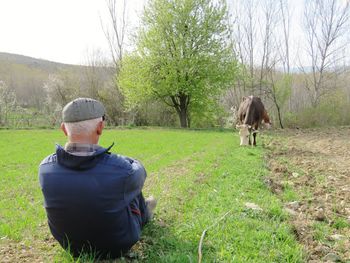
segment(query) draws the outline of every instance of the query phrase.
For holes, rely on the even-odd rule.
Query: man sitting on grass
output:
[[[151,218],[157,201],[152,197],[145,201],[141,192],[146,178],[146,171],[140,162],[134,159],[119,155],[109,153],[113,145],[105,149],[97,144],[104,128],[105,107],[98,101],[86,98],[79,98],[67,104],[62,111],[63,122],[60,127],[69,139],[64,148],[58,145],[56,147],[56,153],[48,156],[41,162],[39,170],[39,178],[41,187],[45,200],[44,204],[47,214],[49,227],[52,234],[62,247],[70,252],[75,257],[83,253],[90,253],[99,258],[115,258],[124,254],[139,240],[142,228]]]

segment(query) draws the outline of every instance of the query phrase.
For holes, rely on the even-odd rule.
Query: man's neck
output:
[[[96,151],[102,148],[102,147],[96,144],[84,143],[77,143],[67,142],[64,147],[65,151],[66,151],[73,155],[80,156],[89,156],[93,155]]]
[[[69,136],[68,139],[68,143],[72,143],[87,144],[98,144],[99,138],[98,136],[91,136],[85,137],[87,136]]]

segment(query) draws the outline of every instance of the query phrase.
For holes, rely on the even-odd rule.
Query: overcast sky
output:
[[[5,52],[19,54],[59,62],[71,64],[82,64],[86,63],[88,54],[97,49],[109,56],[107,40],[104,35],[101,24],[101,18],[106,24],[109,18],[106,0],[0,0],[0,52]],[[127,4],[129,29],[132,30],[138,24],[145,0],[126,0]],[[294,0],[292,5],[300,6],[303,0]],[[116,1],[122,4],[123,0]]]
[[[5,52],[19,54],[70,64],[85,64],[88,52],[97,49],[101,49],[108,52],[108,45],[101,26],[100,17],[107,22],[107,5],[105,0],[0,0],[0,52]],[[142,10],[144,0],[127,0],[129,18],[135,25]]]
[[[108,16],[106,0],[0,0],[0,52],[5,52],[19,54],[59,62],[71,64],[82,64],[86,63],[88,54],[95,50],[102,50],[107,56],[109,55],[107,41],[104,35],[101,24],[101,18],[107,24]],[[300,60],[300,55],[306,47],[300,45],[300,40],[302,31],[298,25],[302,17],[302,10],[303,0],[290,0],[292,16],[291,38],[292,58],[292,64],[296,63],[296,54]],[[129,30],[132,30],[138,24],[145,0],[126,0],[127,4]],[[124,0],[116,0],[120,3]],[[346,0],[339,0],[345,3]]]

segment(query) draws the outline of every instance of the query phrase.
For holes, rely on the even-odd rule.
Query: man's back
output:
[[[45,198],[45,207],[47,212],[50,229],[53,235],[65,249],[69,249],[75,256],[84,251],[95,251],[103,257],[108,255],[115,257],[127,251],[139,239],[143,222],[142,215],[143,211],[139,211],[138,197],[141,193],[146,174],[144,168],[138,161],[122,156],[107,153],[108,149],[101,148],[88,156],[78,156],[71,154],[58,145],[56,153],[45,158],[40,166],[39,174],[41,187]]]

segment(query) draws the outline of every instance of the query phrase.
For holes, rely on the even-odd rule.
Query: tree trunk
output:
[[[275,102],[276,106],[278,115],[279,123],[281,128],[284,129],[284,127],[282,123],[281,113],[279,105],[276,103]]]
[[[189,126],[188,108],[190,100],[190,97],[182,93],[178,94],[180,95],[175,96],[171,96],[171,99],[173,103],[173,105],[177,112],[179,117],[181,127],[184,128],[188,128]]]
[[[187,114],[186,110],[180,110],[180,112],[178,112],[180,121],[180,124],[182,128],[187,128],[188,126],[188,121]]]

